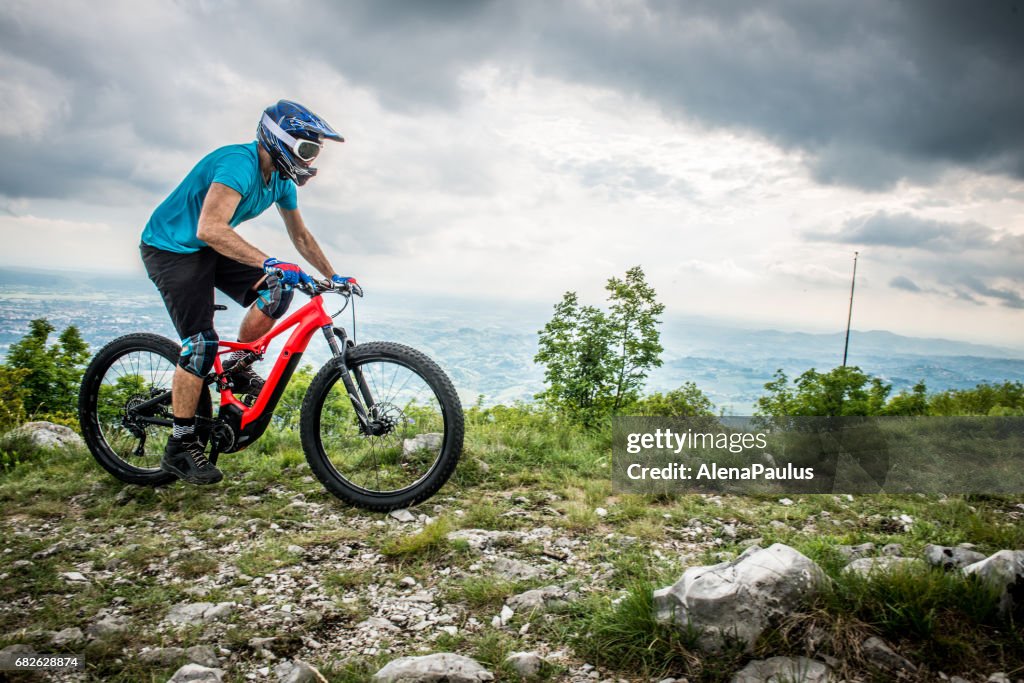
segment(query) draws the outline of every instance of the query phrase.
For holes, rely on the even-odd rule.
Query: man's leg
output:
[[[238,339],[242,342],[250,342],[270,331],[276,321],[285,315],[291,303],[293,291],[284,287],[276,275],[265,275],[250,286],[245,294],[236,298],[244,305],[252,303],[240,327]]]
[[[203,378],[212,367],[218,344],[217,335],[213,328],[215,270],[218,256],[212,249],[206,248],[190,253],[170,252],[141,244],[140,252],[148,274],[160,292],[176,330],[182,337],[182,348],[172,381],[173,432],[167,442],[161,464],[162,469],[192,483],[214,483],[222,478],[222,473],[206,459],[203,446],[195,436],[195,416],[203,385]]]
[[[205,449],[196,436],[196,411],[206,377],[212,368],[218,347],[218,337],[212,327],[182,340],[182,349],[172,382],[173,433],[167,444],[161,463],[161,468],[191,483],[200,484],[216,483],[222,479],[222,473],[204,456]]]
[[[195,417],[199,399],[203,385],[203,380],[178,365],[172,380],[172,404],[173,414],[176,419],[186,419]]]
[[[224,368],[232,374],[233,391],[237,394],[246,394],[254,399],[261,391],[265,383],[265,379],[249,366],[241,370],[233,370],[234,366],[246,356],[246,352],[240,351],[234,351],[224,362]],[[253,341],[266,334],[273,326],[275,320],[266,315],[256,304],[252,304],[243,319],[238,332],[238,341],[245,343]]]
[[[243,342],[251,342],[269,332],[276,321],[266,314],[259,306],[259,299],[257,302],[251,305],[244,318],[240,326],[238,334],[238,341]]]
[[[203,380],[177,365],[172,380],[172,411],[173,415],[172,430],[172,440],[168,443],[173,447],[177,447],[183,439],[195,439],[195,419],[198,403],[203,385]]]
[[[294,292],[284,289],[277,276],[260,274],[258,270],[223,258],[219,264],[218,287],[240,304],[250,306],[238,332],[238,340],[244,343],[251,342],[268,333],[276,321],[285,315]],[[233,372],[234,392],[256,397],[265,385],[265,379],[248,366],[240,371]],[[245,356],[244,352],[236,351],[225,361],[225,369],[229,370]],[[253,275],[258,276],[254,283]]]

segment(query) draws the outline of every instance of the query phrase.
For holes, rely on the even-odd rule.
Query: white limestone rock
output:
[[[65,426],[46,421],[36,421],[26,423],[8,432],[5,437],[27,438],[36,448],[56,448],[83,447],[84,443],[81,437],[71,429]]]
[[[804,657],[773,657],[766,660],[755,660],[750,662],[731,679],[731,683],[779,683],[783,681],[787,683],[827,683],[832,680],[828,666],[821,662]]]
[[[223,676],[223,670],[216,668],[211,668],[195,664],[186,664],[177,670],[167,683],[221,683]]]
[[[985,559],[967,566],[963,570],[965,575],[974,576],[1002,590],[999,606],[1000,613],[1005,616],[1024,607],[1024,550],[1000,550]]]
[[[216,603],[199,602],[195,603],[180,603],[172,607],[165,618],[167,622],[179,625],[190,625],[203,624],[225,619],[229,616],[235,607],[234,603],[228,602]]]
[[[477,683],[494,680],[494,675],[473,659],[452,653],[439,653],[430,655],[402,657],[391,661],[371,677],[374,682],[385,683]]]
[[[955,569],[960,569],[985,559],[985,555],[970,549],[962,547],[950,547],[931,544],[927,544],[924,549],[924,558],[930,565],[943,568],[948,571]]]
[[[701,632],[698,642],[705,650],[716,651],[723,647],[726,638],[736,638],[751,648],[757,638],[772,621],[797,611],[828,581],[824,573],[814,562],[791,547],[777,543],[766,549],[753,546],[734,560],[714,565],[688,568],[676,584],[654,591],[654,613],[658,621],[699,628]]]

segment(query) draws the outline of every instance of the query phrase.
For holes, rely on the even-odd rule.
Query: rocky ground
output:
[[[596,542],[591,528],[578,533],[563,527],[556,494],[540,506],[524,496],[499,495],[503,529],[462,529],[444,533],[435,544],[452,548],[440,562],[424,561],[417,552],[385,554],[374,539],[400,538],[442,531],[467,514],[460,501],[446,496],[416,512],[402,511],[384,515],[356,512],[322,497],[315,500],[279,485],[258,496],[242,496],[240,509],[216,504],[220,490],[184,488],[155,492],[126,486],[110,498],[111,485],[97,482],[89,492],[72,497],[59,519],[39,519],[31,514],[8,514],[2,521],[7,555],[37,547],[25,558],[5,564],[4,585],[28,588],[0,605],[3,621],[24,623],[29,640],[69,651],[99,638],[128,633],[141,646],[120,656],[158,665],[191,658],[201,664],[216,664],[237,679],[265,680],[280,659],[295,658],[328,665],[362,657],[384,661],[399,654],[430,652],[442,643],[495,630],[517,634],[520,645],[563,669],[562,680],[594,681],[608,676],[575,657],[567,647],[530,632],[536,622],[558,621],[558,614],[544,614],[546,606],[608,591],[615,564],[594,559],[615,547],[626,548],[641,541],[606,528]],[[683,562],[723,543],[710,527],[696,522],[648,549],[653,554]],[[187,521],[159,510],[164,497],[185,503],[189,497],[205,497],[209,512]],[[101,511],[106,506],[150,508],[150,513],[112,524]],[[458,600],[466,585],[502,597],[487,607]],[[38,632],[27,617],[45,608],[49,628]],[[186,657],[180,646],[191,642],[207,644]],[[72,674],[63,680],[87,680],[87,674]],[[40,589],[54,588],[41,605]],[[245,517],[250,507],[263,516]]]
[[[554,482],[471,459],[440,495],[417,509],[382,515],[347,508],[324,492],[295,453],[226,463],[226,481],[203,489],[181,484],[158,490],[124,486],[100,471],[84,452],[71,450],[0,476],[0,648],[18,646],[40,653],[85,653],[89,666],[85,671],[54,674],[24,680],[221,680],[186,677],[179,668],[189,663],[222,671],[224,681],[366,680],[398,657],[444,652],[471,657],[499,680],[516,680],[524,671],[551,680],[578,682],[662,680],[674,672],[645,669],[637,662],[599,661],[585,648],[589,612],[614,608],[639,581],[655,586],[673,583],[686,568],[735,558],[748,548],[786,541],[808,552],[825,546],[825,556],[885,563],[898,556],[925,558],[927,542],[945,542],[950,550],[971,539],[982,558],[1018,539],[1024,504],[1002,500],[974,513],[991,525],[968,539],[969,529],[946,523],[970,509],[963,501],[906,497],[809,496],[795,500],[688,496],[669,501],[611,495],[607,482],[567,475]],[[998,672],[1016,681],[1022,671],[939,669],[917,659],[903,679],[985,681]],[[835,680],[887,680],[863,673],[832,658]],[[760,645],[757,653],[736,658],[733,674],[768,651]],[[881,644],[892,651],[902,647],[891,639]]]

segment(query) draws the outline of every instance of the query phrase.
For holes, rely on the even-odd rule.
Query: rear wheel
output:
[[[176,480],[174,475],[162,471],[159,465],[167,440],[171,434],[171,385],[181,347],[171,340],[154,334],[139,333],[124,336],[114,340],[101,349],[85,371],[79,398],[79,418],[83,437],[90,451],[100,465],[118,479],[128,483],[154,486],[168,484]],[[212,408],[209,387],[203,387],[197,410],[197,432],[204,444],[208,435]]]
[[[370,428],[362,428],[343,381],[341,364],[333,360],[323,367],[313,380],[304,399],[301,416],[301,435],[306,457],[315,475],[331,493],[351,504],[368,510],[385,511],[412,506],[432,496],[451,477],[461,453],[464,433],[463,415],[459,399],[447,375],[423,353],[397,343],[374,342],[351,347],[346,354],[346,367],[356,386],[362,388],[361,402],[366,406],[366,391],[374,400],[369,412]]]

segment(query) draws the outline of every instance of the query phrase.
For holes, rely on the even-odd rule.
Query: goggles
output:
[[[280,140],[287,145],[298,158],[304,162],[312,162],[318,155],[322,148],[323,143],[303,138],[296,138],[291,135],[280,127],[274,120],[264,113],[262,123]]]
[[[322,143],[300,138],[296,140],[296,144],[291,148],[298,158],[305,162],[312,162],[318,155],[322,148]]]

